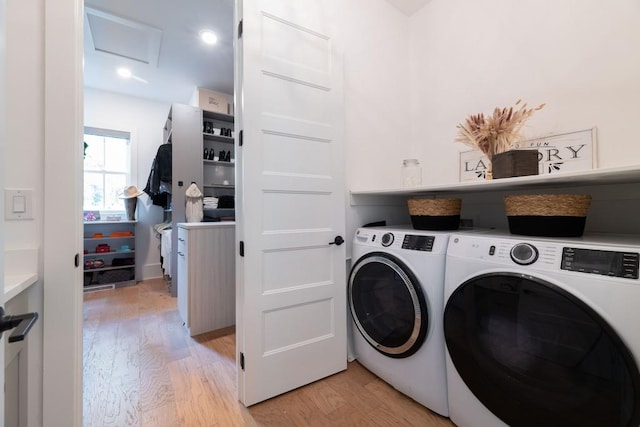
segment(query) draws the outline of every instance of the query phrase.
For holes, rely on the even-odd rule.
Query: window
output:
[[[84,173],[84,193],[83,210],[88,211],[124,211],[124,203],[120,198],[126,185],[131,185],[131,160],[132,154],[130,136],[128,132],[91,128],[85,128],[84,140],[85,144]]]

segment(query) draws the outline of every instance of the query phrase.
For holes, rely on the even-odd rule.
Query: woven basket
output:
[[[591,195],[557,194],[542,194],[536,195],[505,196],[504,201],[506,214],[507,214],[511,233],[524,235],[554,237],[575,237],[583,235],[587,214],[591,201]]]
[[[408,199],[409,215],[423,215],[438,216],[459,215],[461,208],[461,199],[418,199],[414,198],[412,199]]]
[[[423,199],[413,198],[408,200],[408,207],[414,229],[425,230],[455,230],[459,228],[461,205],[461,199]]]
[[[539,195],[529,195],[505,196],[504,200],[506,213],[509,216],[535,215],[540,216],[561,216],[582,217],[586,216],[591,202],[591,195],[555,194],[541,194]]]

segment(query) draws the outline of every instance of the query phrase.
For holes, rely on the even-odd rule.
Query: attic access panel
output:
[[[90,47],[96,52],[117,56],[157,67],[162,34],[162,30],[95,9],[85,7],[86,23],[89,30]]]

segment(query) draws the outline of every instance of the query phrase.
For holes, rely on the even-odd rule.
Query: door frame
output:
[[[49,0],[42,3],[44,10],[44,170],[43,267],[44,289],[43,338],[43,404],[42,413],[44,425],[82,425],[82,269],[77,266],[82,247],[82,173],[83,91],[83,0]]]
[[[6,0],[0,0],[0,102],[0,166],[4,172],[6,159],[5,153],[6,129],[6,67],[5,63],[6,59]],[[0,277],[4,278],[5,274],[4,257],[5,248],[4,237],[4,231],[5,223],[4,218],[0,222]],[[4,376],[5,370],[5,346],[4,339],[0,339],[0,384],[5,384],[5,380]],[[4,390],[4,385],[0,390],[0,423],[4,424],[5,417],[4,410],[5,403]],[[0,189],[5,189],[5,184],[4,173],[0,173]],[[0,212],[4,212],[4,195],[0,199]]]

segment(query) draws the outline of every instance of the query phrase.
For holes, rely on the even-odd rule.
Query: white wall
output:
[[[470,114],[491,111],[494,107],[512,105],[519,97],[531,105],[548,104],[529,120],[524,135],[531,137],[597,127],[598,166],[605,168],[640,164],[640,152],[634,139],[634,123],[638,109],[635,103],[640,97],[640,55],[636,54],[640,41],[640,3],[628,0],[609,3],[593,0],[579,2],[484,0],[472,2],[460,0],[433,0],[409,18],[396,13],[383,2],[367,2],[352,0],[345,7],[345,80],[347,179],[347,190],[398,188],[401,158],[417,157],[422,164],[424,185],[458,182],[458,152],[470,149],[454,142],[456,126]],[[594,196],[586,228],[588,232],[640,233],[640,226],[632,213],[637,211],[640,196],[630,185],[570,189]],[[351,206],[348,210],[348,242],[356,227],[370,220],[385,219],[391,223],[409,221],[404,201],[372,197],[367,205]],[[474,219],[478,226],[507,227],[501,193],[463,195],[463,217]],[[614,220],[608,206],[618,206]]]
[[[383,0],[351,0],[343,3],[342,9],[341,39],[344,49],[345,131],[347,180],[349,188],[378,186],[391,182],[399,186],[402,159],[412,156],[409,144],[409,98],[410,92],[409,77],[408,18]]]
[[[126,131],[131,132],[132,136],[136,140],[135,145],[137,151],[135,168],[137,173],[132,184],[141,189],[145,187],[152,163],[158,148],[163,141],[163,129],[171,104],[142,99],[85,87],[84,107],[85,126]],[[143,279],[162,277],[162,271],[160,267],[160,255],[158,247],[160,242],[155,236],[153,225],[163,222],[163,207],[153,205],[146,194],[138,197],[136,237],[137,277]]]
[[[458,181],[458,152],[469,150],[465,145],[453,143],[457,125],[470,114],[492,111],[494,107],[510,106],[520,97],[531,105],[546,103],[546,107],[531,118],[525,131],[527,138],[595,127],[598,131],[598,158],[600,168],[640,164],[640,154],[635,135],[640,95],[640,54],[640,3],[633,0],[606,2],[599,0],[586,0],[567,2],[544,0],[529,2],[502,0],[433,0],[409,19],[411,70],[411,147],[423,164],[423,183],[449,183]]]
[[[42,118],[44,114],[43,101],[44,85],[42,73],[43,65],[43,39],[34,36],[44,24],[41,11],[43,1],[7,2],[7,84],[6,88],[7,98],[6,157],[3,170],[6,188],[34,189],[33,209],[34,220],[10,221],[5,228],[5,249],[12,249],[37,247],[41,245],[43,206],[41,202],[43,187],[43,142],[44,134]]]
[[[351,244],[356,228],[373,221],[385,220],[390,224],[406,223],[410,220],[405,208],[396,206],[386,206],[376,203],[366,206],[350,206],[348,191],[357,188],[379,188],[389,186],[399,187],[401,182],[401,171],[402,159],[413,157],[417,154],[412,152],[409,142],[409,109],[410,85],[409,79],[408,18],[384,0],[350,0],[343,3],[341,7],[342,18],[340,39],[344,52],[345,147],[347,202],[347,226],[345,239],[347,243],[347,254],[350,254]]]

